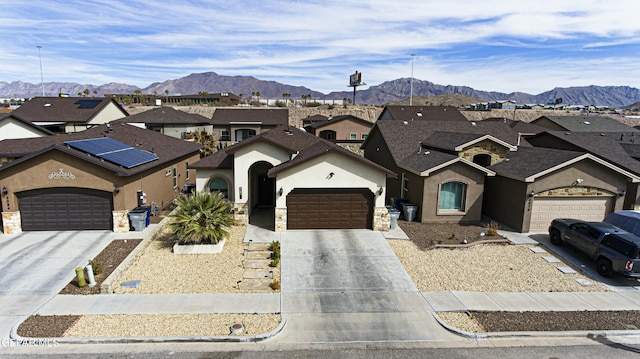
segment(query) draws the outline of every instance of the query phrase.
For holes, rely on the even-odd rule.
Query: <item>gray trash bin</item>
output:
[[[407,204],[403,204],[404,216],[405,220],[408,222],[413,222],[416,213],[418,208],[418,205],[406,203]]]
[[[131,228],[135,231],[142,231],[146,228],[147,214],[147,209],[142,207],[137,207],[129,212],[128,215],[130,223]]]
[[[397,221],[400,216],[400,211],[399,211],[394,208],[388,208],[388,210],[390,217],[390,229],[395,229],[397,225]]]

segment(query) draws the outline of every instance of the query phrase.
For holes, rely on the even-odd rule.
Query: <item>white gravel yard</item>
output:
[[[590,279],[592,286],[584,286],[576,282],[577,278],[589,279],[582,274],[565,274],[556,268],[563,263],[550,263],[541,257],[552,255],[548,253],[534,253],[529,246],[517,245],[484,245],[463,249],[440,249],[421,251],[413,242],[405,240],[388,240],[389,243],[419,290],[423,292],[452,290],[457,291],[514,292],[603,292],[608,290],[605,286]]]

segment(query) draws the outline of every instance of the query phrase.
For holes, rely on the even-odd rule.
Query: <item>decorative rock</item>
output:
[[[567,274],[576,274],[577,272],[573,269],[571,267],[565,266],[560,266],[556,268],[562,272],[562,273]]]
[[[216,254],[221,252],[227,239],[223,239],[216,244],[180,244],[176,243],[173,247],[173,252],[176,254]]]

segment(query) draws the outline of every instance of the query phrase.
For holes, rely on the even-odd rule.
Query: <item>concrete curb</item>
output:
[[[606,338],[622,336],[640,336],[640,330],[604,330],[582,331],[543,331],[497,332],[485,332],[487,333],[470,332],[464,331],[451,326],[446,323],[434,312],[433,314],[435,319],[441,326],[454,334],[467,338],[474,339],[507,338],[533,338],[556,337],[587,337],[600,336]]]
[[[261,342],[274,337],[281,332],[286,324],[286,316],[282,313],[280,313],[282,319],[279,325],[273,330],[269,332],[253,336],[213,336],[209,337],[203,336],[155,337],[101,337],[79,338],[66,338],[62,337],[44,338],[40,338],[22,337],[16,333],[20,325],[29,318],[28,316],[24,318],[16,325],[11,329],[10,338],[20,342],[28,342],[33,340],[47,342],[55,342],[59,344],[116,344],[139,343],[250,343]]]

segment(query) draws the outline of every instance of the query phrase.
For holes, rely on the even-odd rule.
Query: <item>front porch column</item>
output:
[[[234,219],[238,225],[248,225],[249,223],[248,203],[243,203],[235,202],[234,205]]]
[[[390,216],[388,211],[386,207],[374,207],[373,230],[376,231],[390,231]]]
[[[128,217],[128,210],[119,210],[117,211],[112,211],[113,225],[113,232],[118,233],[125,233],[130,231],[130,225]]]
[[[2,212],[3,232],[5,234],[17,234],[22,233],[21,220],[20,211],[14,212]]]
[[[287,208],[275,208],[275,232],[282,232],[286,231],[287,227]]]

